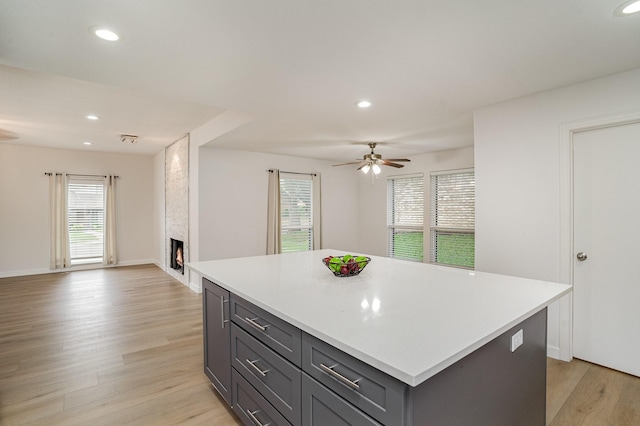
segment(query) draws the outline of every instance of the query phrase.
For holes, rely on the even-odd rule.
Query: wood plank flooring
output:
[[[201,297],[153,265],[139,266],[0,279],[0,425],[140,425],[205,424],[227,426],[241,424],[234,413],[223,404],[203,373]]]
[[[240,421],[211,387],[203,372],[201,296],[194,293],[153,265],[137,266],[0,279],[0,425],[171,425],[176,424],[230,426],[240,425]],[[577,425],[640,425],[640,379],[579,360],[567,363],[548,359],[547,424],[552,426]]]
[[[603,425],[616,426],[632,426],[640,425],[640,378],[617,371],[576,359],[568,363],[548,358],[547,385],[547,424],[551,426],[599,426]]]

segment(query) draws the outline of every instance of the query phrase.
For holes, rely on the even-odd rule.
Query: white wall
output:
[[[383,167],[381,172],[372,184],[371,172],[367,175],[352,172],[358,183],[360,214],[358,223],[360,231],[357,251],[380,256],[386,256],[388,239],[386,230],[387,224],[387,177],[392,176],[424,173],[424,217],[425,229],[428,229],[430,221],[430,172],[468,168],[474,167],[474,160],[473,147],[461,149],[450,150],[410,157],[411,162],[405,163],[405,167],[401,169],[395,169],[388,167]],[[429,244],[428,231],[426,231],[424,241],[424,261],[427,262],[429,258]]]
[[[165,150],[162,150],[153,157],[153,250],[153,257],[154,263],[162,269],[166,271],[167,261],[166,254],[165,211]]]
[[[569,199],[570,159],[568,131],[571,127],[579,127],[590,121],[617,120],[616,116],[626,115],[633,111],[640,111],[640,68],[632,71],[487,107],[475,112],[476,244],[476,270],[485,271],[551,281],[570,283],[571,254],[567,252],[571,239]],[[563,300],[550,308],[548,341],[551,355],[562,355],[570,345],[570,300]]]
[[[48,180],[44,172],[64,172],[78,174],[115,174],[120,176],[118,183],[118,208],[119,254],[120,264],[151,263],[153,255],[152,245],[153,231],[151,218],[153,204],[152,157],[147,156],[99,153],[0,144],[0,240],[3,246],[3,253],[0,257],[0,276],[10,276],[49,272],[49,207]]]
[[[199,260],[208,260],[266,254],[267,191],[268,169],[275,168],[285,171],[321,174],[322,208],[322,247],[353,251],[357,248],[359,222],[356,174],[352,168],[331,168],[332,162],[284,156],[201,147],[199,153]]]

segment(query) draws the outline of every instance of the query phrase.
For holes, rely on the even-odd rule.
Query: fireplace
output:
[[[170,267],[178,271],[184,275],[184,245],[183,241],[171,238],[170,241],[171,246],[170,259]]]

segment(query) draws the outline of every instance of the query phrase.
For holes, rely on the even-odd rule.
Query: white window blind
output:
[[[387,214],[388,236],[388,256],[407,260],[422,261],[424,248],[423,243],[424,191],[424,178],[422,174],[390,177],[387,182]]]
[[[104,251],[104,209],[105,205],[104,192],[104,184],[102,180],[80,179],[69,180],[68,189],[68,209],[67,207],[71,265],[76,264],[102,262]]]
[[[461,170],[431,174],[431,196],[430,253],[430,262],[468,268],[474,268],[475,224],[475,178],[473,169]]]
[[[312,182],[311,175],[295,174],[280,172],[281,238],[281,253],[311,250],[313,246],[313,227]]]

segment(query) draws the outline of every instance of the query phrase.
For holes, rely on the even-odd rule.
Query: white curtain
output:
[[[106,265],[118,264],[117,251],[116,202],[116,176],[105,176],[104,182],[105,192],[105,212],[104,247],[103,264]]]
[[[67,190],[68,178],[66,174],[52,173],[49,176],[50,207],[49,215],[50,221],[50,269],[65,268],[71,266],[70,261],[70,249],[68,237],[67,198]]]
[[[312,175],[312,193],[313,199],[312,203],[313,207],[313,249],[316,250],[321,249],[322,246],[321,241],[321,193],[320,174],[318,173]]]
[[[277,254],[281,253],[281,226],[280,203],[280,171],[277,169],[272,169],[269,174],[268,187],[268,201],[267,234],[267,254]]]

